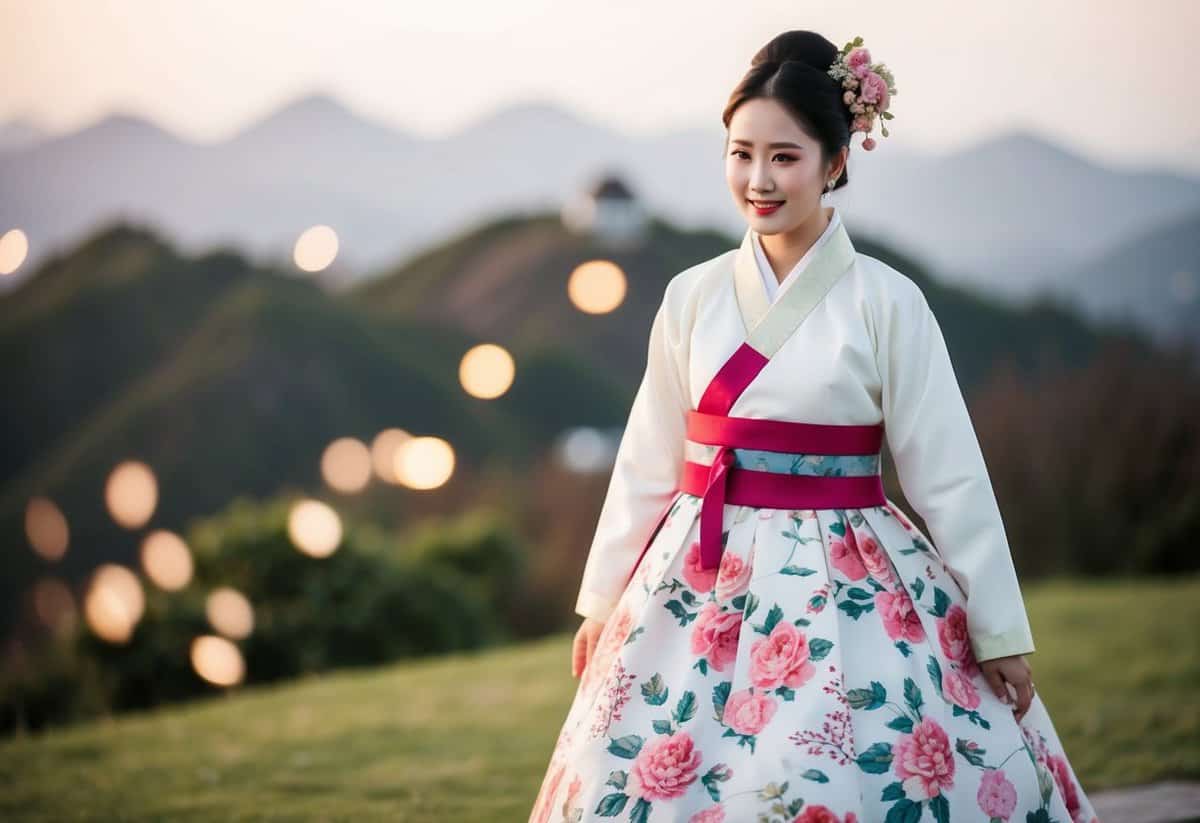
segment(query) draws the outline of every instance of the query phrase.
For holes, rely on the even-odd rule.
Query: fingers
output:
[[[586,660],[586,641],[583,631],[578,631],[574,638],[572,652],[572,676],[577,679],[582,673]]]
[[[1002,702],[1009,703],[1010,699],[1004,680],[998,668],[992,667],[988,667],[984,669],[984,675],[988,684],[992,689],[994,693]]]
[[[590,663],[593,657],[600,632],[594,631],[587,634],[587,655],[586,662]]]
[[[1032,682],[1029,678],[1016,684],[1017,694],[1016,720],[1020,721],[1024,716],[1028,710],[1031,704],[1033,696],[1033,691]]]

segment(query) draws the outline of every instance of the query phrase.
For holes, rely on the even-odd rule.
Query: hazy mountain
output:
[[[1200,215],[1200,211],[1105,250],[1087,262],[1064,273],[1057,281],[1053,290],[1064,300],[1069,299],[1095,318],[1130,321],[1145,329],[1162,343],[1184,339],[1200,345]]]
[[[137,118],[116,114],[80,131],[0,153],[0,225],[24,228],[33,245],[27,271],[55,246],[70,245],[105,217],[124,214],[157,227],[195,252],[214,243],[235,245],[251,257],[287,259],[298,232],[315,223],[329,223],[339,232],[340,252],[331,280],[351,279],[500,214],[553,209],[604,171],[622,175],[652,211],[685,228],[708,227],[738,235],[744,225],[724,186],[721,127],[716,125],[649,137],[628,136],[550,104],[528,104],[501,109],[444,138],[424,139],[365,118],[326,95],[311,95],[278,109],[227,140],[202,145],[185,141]],[[1186,176],[1154,171],[1134,172],[1105,168],[1034,135],[1013,131],[946,155],[915,154],[884,143],[874,152],[852,151],[850,188],[835,196],[849,223],[922,259],[947,278],[1018,297],[1101,252],[1200,208],[1200,183]]]

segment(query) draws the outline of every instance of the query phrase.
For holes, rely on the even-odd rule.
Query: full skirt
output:
[[[716,570],[699,567],[699,497],[680,492],[603,630],[561,728],[529,820],[538,822],[611,819],[703,823],[726,821],[869,823],[876,821],[1046,821],[1093,823],[1097,820],[1038,695],[1021,722],[987,685],[969,644],[963,590],[934,547],[895,504],[846,509],[794,510],[727,505],[722,561]]]

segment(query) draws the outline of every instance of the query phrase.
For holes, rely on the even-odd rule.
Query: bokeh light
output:
[[[221,587],[212,591],[206,599],[206,616],[213,629],[220,634],[233,639],[242,639],[249,636],[253,632],[254,620],[253,609],[249,601],[242,593],[231,587]]]
[[[0,238],[0,275],[7,275],[15,273],[26,259],[29,247],[27,235],[20,229],[14,228],[4,233]]]
[[[583,263],[576,267],[569,277],[567,288],[569,298],[573,305],[581,311],[592,314],[603,314],[613,311],[623,302],[627,288],[626,276],[621,268],[611,261],[603,260],[594,260]]]
[[[38,496],[30,499],[25,512],[25,530],[27,538],[35,553],[50,561],[57,561],[65,554],[69,541],[69,528],[65,517],[57,505],[47,498]]]
[[[402,445],[413,437],[409,432],[398,428],[389,428],[380,432],[374,439],[371,446],[371,452],[372,464],[376,474],[379,478],[390,484],[400,484],[395,468],[397,452]]]
[[[352,437],[342,437],[331,442],[323,452],[321,460],[321,470],[323,478],[327,485],[334,490],[343,493],[355,493],[361,491],[370,480],[372,469],[372,458],[370,450],[362,441]]]
[[[144,612],[145,598],[141,583],[135,574],[126,567],[114,564],[103,564],[97,568],[92,577],[85,596],[84,607],[85,618],[92,631],[103,640],[116,644],[127,643]]]
[[[340,518],[334,509],[321,501],[309,499],[296,502],[290,510],[288,522],[288,532],[293,545],[302,552],[314,557],[324,557],[334,553],[340,544],[342,536],[342,526]]]
[[[152,470],[143,462],[131,460],[121,463],[110,473],[106,485],[105,494],[106,504],[110,514],[117,523],[125,528],[134,529],[142,527],[148,522],[156,507],[158,494],[157,483]]]
[[[304,231],[296,241],[293,252],[294,261],[297,267],[304,271],[312,273],[326,269],[337,256],[339,244],[337,234],[332,228],[326,225],[316,225]]]
[[[200,677],[211,684],[224,687],[235,685],[243,681],[245,674],[245,664],[242,654],[235,644],[225,638],[212,635],[202,635],[193,640],[190,650],[190,658],[193,668]]]
[[[151,581],[165,591],[177,591],[188,585],[195,569],[191,552],[183,539],[174,532],[160,529],[152,532],[143,540],[140,553],[142,567]]]
[[[492,399],[503,395],[512,385],[515,372],[515,363],[509,352],[501,346],[489,343],[477,345],[468,350],[460,362],[459,373],[460,382],[466,391],[473,396],[484,399]]]
[[[396,476],[403,485],[415,489],[431,489],[439,487],[448,481],[453,472],[455,464],[455,457],[453,449],[447,441],[441,438],[432,436],[412,437],[404,443],[396,453],[395,466]]]

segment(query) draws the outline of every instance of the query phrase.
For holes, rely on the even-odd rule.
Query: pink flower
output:
[[[672,735],[655,737],[645,744],[636,758],[629,774],[629,792],[650,801],[670,799],[682,795],[697,778],[696,772],[702,759],[701,753],[695,749],[693,740],[687,732],[680,731]]]
[[[977,795],[977,800],[980,808],[989,818],[1007,820],[1014,811],[1017,797],[1014,785],[1006,778],[1004,772],[999,769],[986,769],[982,778]]]
[[[883,622],[886,631],[891,639],[918,642],[926,636],[918,613],[906,589],[899,587],[893,592],[876,592],[874,602]]]
[[[944,617],[938,619],[937,633],[942,650],[949,659],[959,664],[965,674],[973,677],[980,671],[970,643],[966,611],[959,604],[953,604],[947,611]]]
[[[937,796],[945,789],[952,787],[955,764],[947,734],[934,720],[927,718],[914,726],[911,734],[902,734],[893,747],[893,769],[901,779],[905,793],[909,799],[919,802]]]
[[[869,536],[865,536],[857,541],[858,551],[863,564],[870,575],[880,582],[885,584],[893,581],[892,573],[888,558],[878,541]]]
[[[774,715],[779,703],[768,694],[756,694],[748,688],[731,694],[726,703],[723,718],[723,722],[739,734],[748,735],[758,734],[764,728]]]
[[[830,547],[831,558],[834,566],[852,580],[861,580],[866,576],[867,572],[860,557],[853,530],[848,530],[843,538],[833,540]]]
[[[793,819],[793,823],[841,823],[841,818],[827,807],[822,805],[806,805],[801,813]],[[857,816],[851,812],[846,815],[845,823],[856,823]]]
[[[734,552],[726,550],[723,554],[719,567],[715,586],[717,599],[723,601],[731,599],[743,593],[748,586],[752,570],[751,564]]]
[[[716,602],[709,601],[700,609],[691,637],[691,650],[693,654],[706,656],[710,665],[717,671],[722,671],[736,659],[738,639],[742,622],[742,611],[723,612]]]
[[[697,812],[689,818],[688,823],[723,823],[725,816],[724,808],[719,804]]]
[[[845,59],[846,63],[856,77],[861,78],[870,71],[869,67],[871,61],[868,49],[861,47],[850,50]]]
[[[760,688],[767,689],[782,685],[794,688],[801,686],[815,674],[816,669],[809,660],[809,645],[806,635],[790,622],[782,620],[775,625],[769,636],[757,640],[753,645],[750,653],[751,667],[750,678],[754,685]]]
[[[947,669],[943,671],[941,686],[944,692],[952,702],[968,710],[975,710],[980,705],[980,696],[972,680],[955,669]]]
[[[1052,775],[1069,812],[1074,821],[1081,810],[1080,803],[1069,765],[1065,758],[1059,755],[1049,755],[1046,760],[1046,764]]]
[[[712,589],[717,579],[719,567],[705,569],[701,567],[701,557],[700,544],[697,540],[691,546],[685,555],[682,574],[687,584],[697,592],[706,593]]]
[[[863,102],[875,105],[877,111],[882,111],[886,109],[890,98],[887,83],[882,77],[871,70],[863,76],[860,96]]]

